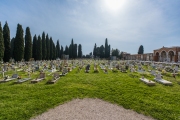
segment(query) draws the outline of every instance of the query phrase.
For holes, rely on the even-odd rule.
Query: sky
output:
[[[110,44],[113,49],[118,49],[122,52],[127,52],[131,54],[137,54],[140,45],[143,45],[144,49],[144,53],[152,53],[156,49],[163,47],[180,46],[180,0],[0,0],[0,20],[2,28],[7,20],[10,30],[10,36],[11,38],[15,37],[18,22],[23,26],[24,36],[26,27],[30,27],[32,38],[35,34],[42,36],[43,31],[51,37],[56,45],[57,39],[64,48],[67,44],[69,46],[73,38],[74,43],[82,45],[82,50],[84,55],[88,54],[93,51],[95,42],[97,46],[105,45],[105,39],[108,38],[108,44]]]

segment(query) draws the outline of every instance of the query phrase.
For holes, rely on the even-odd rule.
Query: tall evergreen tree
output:
[[[53,41],[51,36],[50,38],[50,60],[54,59],[53,58]]]
[[[63,51],[61,50],[63,47],[61,45],[60,54],[60,60],[62,57]]]
[[[13,37],[11,40],[11,58],[14,58],[14,42],[15,38]]]
[[[100,57],[100,47],[97,47],[96,50],[96,56]]]
[[[111,49],[110,44],[108,47],[108,59],[110,57]]]
[[[66,45],[64,54],[69,55],[69,49],[67,45]]]
[[[64,50],[62,45],[60,50],[61,52],[60,51],[61,55],[61,59],[62,57],[62,56],[64,53],[63,54]]]
[[[109,54],[108,49],[108,41],[106,37],[105,42],[105,58],[108,58],[109,55],[107,54]]]
[[[74,58],[77,58],[77,44],[74,44],[74,48],[73,46],[74,50],[73,51],[74,53]]]
[[[96,42],[94,46],[93,53],[94,57],[98,56],[97,55],[97,49]]]
[[[46,60],[47,50],[46,43],[45,32],[43,32],[42,35],[42,60]]]
[[[121,52],[117,49],[113,50],[112,51],[112,56],[114,56],[119,57],[120,53]]]
[[[105,49],[103,45],[101,45],[100,48],[100,58],[104,58],[105,56]]]
[[[53,60],[57,59],[56,58],[56,48],[54,42],[53,43]]]
[[[69,58],[72,58],[72,45],[70,43],[69,48]]]
[[[60,58],[60,49],[59,40],[57,40],[56,47],[56,57],[59,58]]]
[[[46,48],[47,52],[46,56],[46,60],[49,60],[50,58],[50,42],[48,34],[46,36]]]
[[[15,39],[14,44],[14,57],[15,61],[21,61],[23,59],[24,55],[24,40],[23,35],[24,37],[23,32],[24,32],[22,26],[23,25],[18,24],[17,26],[17,30]]]
[[[82,56],[82,47],[80,43],[78,46],[78,58],[81,58]]]
[[[140,45],[138,52],[138,54],[143,54],[144,53],[144,49],[142,45]]]
[[[2,61],[4,56],[4,41],[2,28],[1,25],[1,21],[0,23],[0,61]]]
[[[72,55],[72,58],[74,58],[74,50],[73,52],[74,48],[74,43],[72,38],[71,43],[71,51],[70,51]]]
[[[36,33],[33,38],[33,50],[32,55],[35,61],[36,59],[37,61],[37,46],[38,48],[37,43],[38,43]]]
[[[25,61],[29,61],[32,56],[32,37],[31,36],[30,29],[28,26],[26,29],[25,42],[25,54],[24,55]]]
[[[40,35],[38,36],[37,45],[37,50],[36,48],[37,52],[37,60],[42,60],[42,41]]]
[[[4,44],[4,49],[5,47],[4,52],[4,59],[3,57],[4,62],[9,62],[10,58],[11,53],[10,55],[11,50],[10,41],[10,32],[9,27],[7,22],[6,22],[3,28],[3,32]]]

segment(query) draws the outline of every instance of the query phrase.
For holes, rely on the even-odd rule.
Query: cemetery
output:
[[[78,59],[76,60],[64,60],[42,61],[29,61],[28,63],[20,62],[2,63],[1,66],[0,79],[1,105],[0,113],[3,114],[0,119],[29,119],[44,112],[48,109],[76,98],[97,98],[117,104],[127,109],[132,109],[137,112],[158,119],[178,119],[180,110],[180,104],[178,103],[180,96],[179,90],[180,86],[180,82],[179,63],[170,63],[149,61],[127,60],[108,60]],[[7,115],[10,113],[17,114],[12,116]],[[25,108],[31,106],[28,110]],[[19,113],[15,113],[18,109]]]
[[[0,120],[180,120],[180,44],[179,40],[180,22],[180,0],[43,0],[0,0],[1,19],[0,22]]]

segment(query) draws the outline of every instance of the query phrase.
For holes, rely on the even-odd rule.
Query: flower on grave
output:
[[[172,75],[176,80],[176,74],[174,73]]]
[[[118,72],[118,71],[115,67],[114,69],[113,67],[112,72]]]
[[[4,78],[4,79],[8,79],[9,77],[7,74]]]
[[[166,72],[163,68],[162,73],[162,74],[166,73]]]
[[[95,68],[94,71],[94,73],[98,73],[99,72],[98,68]]]

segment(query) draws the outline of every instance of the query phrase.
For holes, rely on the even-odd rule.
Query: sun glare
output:
[[[124,6],[125,0],[104,0],[105,7],[109,10],[108,11],[116,13],[120,11],[120,9],[121,11]]]

